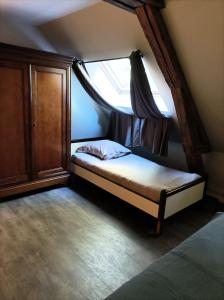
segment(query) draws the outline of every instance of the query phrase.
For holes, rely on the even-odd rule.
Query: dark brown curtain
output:
[[[163,116],[159,110],[154,100],[150,87],[143,63],[142,58],[141,52],[138,50],[132,52],[130,56],[131,71],[131,75],[130,90],[132,107],[134,114],[140,118],[146,118],[150,117],[157,118],[162,118]]]
[[[140,119],[133,115],[124,115],[124,114],[113,111],[111,114],[109,127],[108,134],[108,138],[117,142],[127,147],[133,147],[140,146],[140,139],[139,141],[140,134],[139,129],[140,131]]]
[[[141,120],[140,125],[140,145],[150,148],[153,154],[163,155],[167,154],[168,147],[169,127],[170,119],[164,116],[159,110],[156,104],[152,94],[148,80],[143,63],[140,51],[133,51],[130,56],[131,70],[131,77],[130,88],[132,108],[135,115]]]

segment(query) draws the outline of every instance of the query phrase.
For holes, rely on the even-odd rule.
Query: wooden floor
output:
[[[140,272],[162,255],[174,247],[210,220],[217,210],[222,208],[208,202],[202,208],[192,207],[166,220],[164,234],[156,239],[150,235],[154,222],[152,218],[105,192],[87,183],[83,186],[83,181],[77,181],[72,189],[63,187],[24,196],[5,202],[0,203],[0,300],[24,300],[29,299],[54,300],[81,299],[98,300],[103,299],[125,282]]]

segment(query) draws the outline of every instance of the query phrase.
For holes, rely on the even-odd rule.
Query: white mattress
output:
[[[119,158],[108,160],[101,160],[94,156],[88,154],[75,152],[78,146],[84,143],[73,143],[71,148],[72,162],[93,172],[107,179],[141,195],[147,198],[158,202],[160,199],[161,190],[171,191],[186,184],[190,183],[200,178],[199,174],[185,172],[162,166],[156,163],[136,155],[130,154]]]

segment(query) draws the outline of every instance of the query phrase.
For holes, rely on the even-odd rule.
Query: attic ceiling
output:
[[[40,0],[36,1],[32,0],[0,0],[0,9],[1,13],[15,17],[24,22],[32,24],[39,24],[50,21],[68,14],[78,11],[87,7],[95,4],[101,0]]]

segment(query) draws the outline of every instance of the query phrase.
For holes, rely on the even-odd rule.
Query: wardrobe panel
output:
[[[30,171],[30,159],[29,136],[29,91],[28,68],[25,64],[21,64],[10,62],[0,60],[0,138],[0,157],[1,161],[0,166],[0,186],[5,186],[11,184],[23,182],[27,181],[29,179]]]
[[[42,66],[32,66],[32,103],[33,111],[32,115],[33,123],[33,165],[34,177],[41,178],[47,177],[52,175],[65,173],[67,169],[67,152],[66,117],[67,119],[66,110],[66,70],[59,68],[53,68]]]
[[[68,56],[0,43],[0,199],[8,196],[49,186],[60,183],[65,184],[69,177],[70,153],[70,75],[73,58]]]

